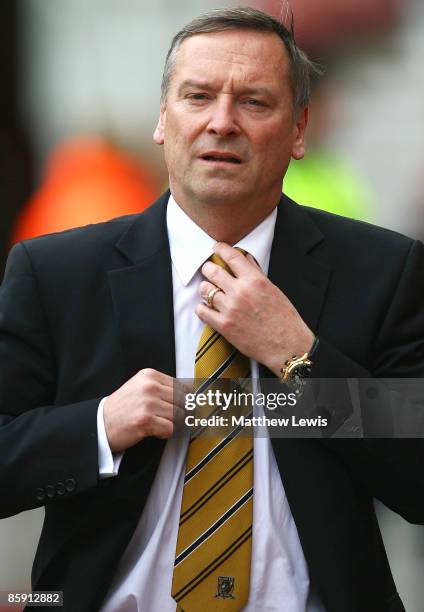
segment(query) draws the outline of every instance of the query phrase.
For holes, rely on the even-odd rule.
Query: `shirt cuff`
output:
[[[99,477],[102,479],[118,475],[120,465],[124,452],[113,454],[110,448],[105,429],[103,411],[105,401],[108,397],[104,397],[101,401],[98,408],[97,417],[98,454]]]

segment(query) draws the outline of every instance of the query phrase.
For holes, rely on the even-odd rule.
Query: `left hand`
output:
[[[202,272],[207,280],[200,283],[199,290],[200,296],[205,300],[212,289],[218,287],[223,290],[214,294],[213,309],[204,304],[199,304],[196,309],[196,313],[201,320],[217,331],[242,353],[264,365],[278,376],[286,360],[295,355],[300,356],[310,351],[314,339],[314,335],[285,294],[269,280],[261,270],[251,255],[244,256],[241,252],[225,243],[217,243],[214,248],[215,253],[223,259],[231,270],[234,276],[209,260],[203,265]]]

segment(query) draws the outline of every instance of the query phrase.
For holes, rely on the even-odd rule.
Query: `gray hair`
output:
[[[234,8],[216,9],[197,17],[179,31],[174,37],[166,58],[162,80],[161,91],[161,103],[165,103],[174,69],[178,51],[183,41],[197,34],[219,32],[230,30],[250,30],[267,33],[275,33],[282,41],[288,53],[291,67],[291,83],[293,91],[295,115],[299,113],[302,109],[309,105],[311,94],[311,80],[321,75],[322,71],[315,63],[311,61],[303,50],[298,47],[294,37],[293,15],[291,18],[290,29],[266,13],[249,7]]]

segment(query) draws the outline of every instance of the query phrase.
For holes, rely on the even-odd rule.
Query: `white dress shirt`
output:
[[[176,604],[171,595],[171,588],[188,440],[173,436],[167,443],[153,484],[138,525],[120,562],[100,612],[175,612]],[[310,589],[308,570],[294,521],[285,493],[269,438],[254,437],[254,478],[252,560],[249,601],[242,612],[324,612],[323,607]],[[200,267],[210,257],[215,241],[193,222],[170,196],[167,212],[167,225],[172,263],[176,364],[176,377],[190,379],[194,378],[194,357],[204,324],[199,320],[194,311],[199,301],[198,288],[202,278]],[[263,270],[267,274],[277,211],[276,208],[266,219],[236,245],[253,255]],[[118,474],[121,456],[113,457],[108,445],[103,422],[103,400],[98,412],[99,450],[99,469],[102,478]],[[252,360],[252,378],[258,378],[258,364]],[[212,592],[210,610],[214,609],[214,594]]]

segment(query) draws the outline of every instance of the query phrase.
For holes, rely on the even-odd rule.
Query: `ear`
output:
[[[155,143],[159,145],[163,145],[165,141],[165,133],[166,111],[166,106],[161,104],[159,119],[155,130],[153,134],[153,139]]]
[[[305,145],[305,134],[306,128],[308,121],[309,110],[307,107],[300,112],[295,121],[294,130],[294,137],[292,151],[292,155],[293,159],[298,160],[302,159],[304,157],[306,148]]]

